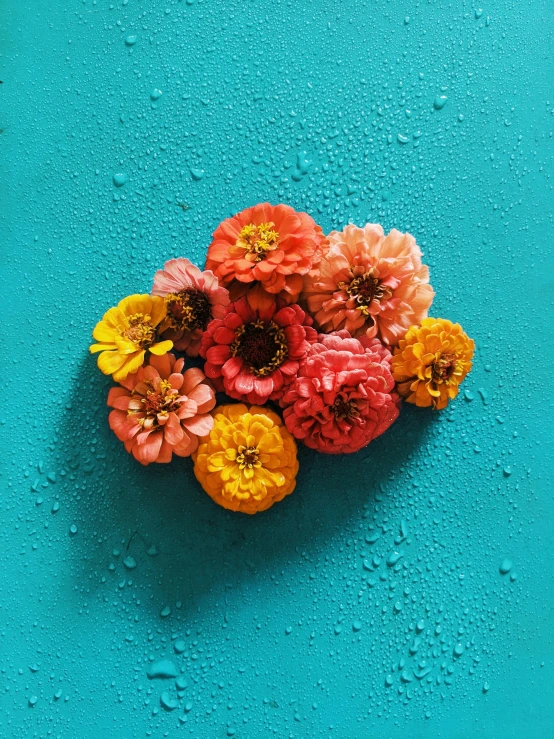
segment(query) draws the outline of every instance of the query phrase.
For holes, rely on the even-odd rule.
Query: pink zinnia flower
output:
[[[119,439],[125,443],[125,447],[141,464],[146,465],[152,462],[167,463],[171,461],[172,453],[184,457],[195,451],[198,445],[198,436],[204,436],[211,431],[214,421],[209,412],[215,405],[215,394],[213,388],[205,382],[205,375],[199,368],[191,368],[183,372],[184,359],[176,360],[174,355],[168,353],[162,356],[151,356],[149,365],[139,368],[136,374],[128,376],[121,386],[112,388],[109,393],[107,404],[115,409],[109,413],[109,425]]]
[[[185,258],[171,259],[164,265],[164,269],[156,272],[151,295],[164,297],[168,315],[161,326],[164,337],[171,340],[178,351],[183,351],[189,356],[197,356],[202,335],[212,318],[222,318],[229,301],[228,291],[219,284],[218,280],[210,270],[202,271]]]
[[[320,334],[318,343],[312,345],[308,356],[302,365],[295,381],[287,390],[282,401],[285,424],[290,432],[309,447],[328,454],[351,453],[363,448],[388,428],[398,416],[399,399],[394,390],[394,381],[390,370],[391,354],[380,342],[364,337],[360,340],[351,337],[346,330],[330,334]]]
[[[318,274],[306,277],[303,297],[311,314],[325,333],[346,328],[355,338],[364,335],[371,337],[379,336],[384,343],[394,346],[403,338],[410,326],[421,322],[426,317],[435,293],[429,284],[429,270],[421,261],[422,254],[412,235],[402,233],[394,229],[386,236],[379,224],[367,224],[363,229],[349,224],[342,232],[333,231],[329,236],[330,247],[320,264]]]
[[[233,398],[261,405],[268,400],[280,400],[286,387],[296,378],[301,362],[307,354],[310,344],[317,340],[317,332],[311,327],[312,319],[297,305],[286,305],[282,302],[253,301],[243,297],[230,305],[223,319],[212,321],[203,337],[200,353],[207,361],[204,368],[207,376],[212,379],[217,390],[223,390]]]

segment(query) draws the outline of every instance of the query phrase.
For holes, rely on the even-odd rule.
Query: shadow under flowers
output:
[[[78,519],[81,533],[71,561],[78,587],[95,592],[131,579],[141,593],[141,602],[158,613],[167,605],[181,604],[181,613],[199,609],[203,596],[224,583],[250,584],[257,572],[277,567],[297,550],[313,551],[377,505],[376,494],[395,488],[397,475],[426,439],[433,414],[404,405],[399,420],[382,436],[357,454],[329,456],[299,446],[300,469],[295,492],[264,513],[252,516],[227,511],[216,505],[195,481],[191,460],[174,457],[172,464],[143,467],[127,452],[108,427],[106,399],[111,382],[96,371],[94,359],[87,356],[78,368],[74,396],[62,420],[60,431],[60,464],[66,468],[63,496]]]

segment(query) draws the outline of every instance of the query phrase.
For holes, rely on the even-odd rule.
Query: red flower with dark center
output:
[[[200,355],[206,359],[204,370],[217,389],[236,399],[263,405],[268,399],[276,401],[281,398],[286,388],[296,377],[302,360],[306,357],[311,343],[317,341],[317,332],[311,327],[312,319],[297,305],[285,305],[283,301],[271,302],[268,306],[266,301],[256,302],[244,297],[229,306],[223,319],[214,319],[208,326],[202,340]]]

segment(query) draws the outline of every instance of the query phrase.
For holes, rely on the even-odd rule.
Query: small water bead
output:
[[[286,635],[290,635],[292,632],[293,631],[292,626],[287,626],[285,629],[285,633]]]
[[[499,569],[499,570],[502,575],[508,574],[511,570],[513,566],[513,565],[512,561],[506,558],[501,562]]]
[[[72,524],[69,529],[69,532],[71,536],[73,536],[77,534],[78,530],[77,526],[74,524]]]
[[[161,694],[160,699],[160,703],[165,710],[171,711],[177,708],[179,704],[177,699],[171,697],[169,693],[166,691]]]
[[[435,98],[433,105],[436,110],[442,110],[446,104],[447,101],[447,97],[443,95],[437,95]]]
[[[136,568],[137,564],[136,560],[131,556],[128,556],[123,559],[123,563],[126,568],[130,570]]]
[[[113,175],[113,183],[116,187],[120,188],[124,186],[126,184],[128,180],[128,176],[125,172],[120,172]]]
[[[354,632],[358,632],[361,630],[362,626],[362,625],[361,621],[357,620],[353,622],[352,628]]]
[[[150,93],[150,97],[152,101],[157,101],[162,95],[162,91],[156,88],[153,88]]]
[[[128,35],[125,40],[125,44],[128,46],[133,46],[136,44],[137,40],[137,36],[135,35]]]

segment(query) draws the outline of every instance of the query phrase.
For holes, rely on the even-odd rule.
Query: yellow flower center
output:
[[[165,301],[169,326],[175,330],[188,331],[192,331],[196,329],[205,330],[211,318],[211,304],[207,295],[200,290],[191,287],[183,290],[177,293],[172,293],[165,296]]]
[[[128,413],[133,414],[139,412],[145,413],[146,417],[139,419],[139,424],[151,428],[158,425],[158,415],[166,415],[179,409],[180,405],[178,400],[179,394],[171,385],[167,380],[162,380],[158,388],[154,388],[152,381],[147,380],[143,383],[147,389],[145,394],[138,394],[141,406],[139,408],[135,402],[130,409]]]
[[[156,336],[156,330],[152,324],[151,315],[141,313],[137,313],[127,317],[128,326],[117,328],[121,335],[141,349],[145,349],[149,347],[155,342]]]
[[[456,356],[452,354],[442,354],[432,365],[432,378],[434,382],[441,383],[446,382],[451,378],[455,371],[456,367]]]
[[[236,461],[240,468],[241,469],[248,468],[261,467],[261,463],[258,458],[259,456],[259,451],[257,447],[247,447],[243,445],[239,445],[237,451]]]
[[[259,262],[266,258],[267,254],[277,248],[279,236],[278,232],[274,230],[274,222],[256,224],[251,223],[244,226],[241,231],[235,245],[239,248],[245,251],[244,257],[250,261]]]
[[[249,367],[253,374],[257,376],[267,376],[277,369],[287,358],[288,348],[285,331],[272,321],[266,322],[259,320],[252,323],[244,324],[235,331],[235,339],[230,346],[232,356],[239,356]]]
[[[348,283],[342,282],[338,286],[345,291],[349,296],[353,298],[357,304],[355,308],[365,315],[369,315],[369,307],[374,300],[379,301],[385,296],[390,297],[390,289],[381,284],[380,280],[368,272],[362,276],[354,278]]]
[[[346,418],[356,418],[360,415],[356,404],[354,400],[346,400],[339,395],[332,406],[332,410],[337,420],[343,420]]]

